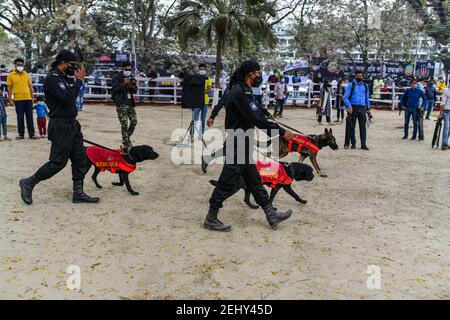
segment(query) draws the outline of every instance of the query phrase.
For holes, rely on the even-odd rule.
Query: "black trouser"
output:
[[[247,187],[251,192],[257,204],[263,208],[270,204],[269,196],[263,185],[258,171],[254,164],[225,164],[219,179],[218,183],[213,192],[210,201],[210,208],[214,210],[218,210],[223,207],[223,202],[234,194],[239,190],[241,184],[240,180],[243,176]]]
[[[22,100],[20,101],[15,101],[15,106],[17,117],[18,131],[19,137],[24,137],[25,133],[25,127],[24,123],[26,118],[27,129],[30,138],[34,137],[35,133],[34,127],[33,108],[32,100]]]
[[[351,137],[351,142],[352,146],[356,146],[356,137],[355,133],[356,125],[356,121],[358,121],[360,134],[361,146],[366,146],[366,124],[367,120],[366,111],[366,107],[364,106],[353,106],[352,109],[352,116]]]
[[[331,122],[331,118],[330,116],[326,116],[326,122],[329,122],[327,123]],[[321,123],[322,121],[322,115],[319,115],[318,118],[318,122]]]
[[[283,111],[284,111],[284,107],[285,101],[284,99],[278,99],[277,98],[276,103],[274,114],[277,114],[282,115]]]
[[[48,127],[48,138],[51,142],[51,148],[49,161],[40,168],[36,173],[36,178],[40,181],[49,179],[55,175],[65,167],[70,158],[72,165],[72,179],[75,181],[83,180],[89,168],[89,163],[87,159],[85,149],[83,145],[83,136],[81,131],[81,127],[78,121],[74,119],[50,119]]]
[[[337,120],[339,120],[341,118],[343,121],[344,119],[345,110],[343,109],[338,109],[337,112]]]

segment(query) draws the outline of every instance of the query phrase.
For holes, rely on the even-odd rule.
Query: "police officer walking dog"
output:
[[[98,203],[100,198],[93,198],[84,193],[83,186],[83,181],[89,167],[86,156],[80,124],[76,119],[78,111],[76,105],[77,96],[85,78],[85,73],[84,68],[77,67],[77,60],[74,54],[67,50],[62,50],[56,57],[55,61],[52,64],[52,69],[45,78],[44,85],[44,92],[49,112],[48,138],[51,142],[51,148],[49,161],[40,168],[35,174],[30,177],[20,180],[21,196],[23,201],[27,204],[32,204],[32,192],[34,187],[40,182],[49,179],[62,170],[70,158],[72,165],[73,193],[73,203]],[[69,76],[75,78],[75,82],[70,84],[71,80]]]
[[[209,211],[204,221],[204,227],[216,231],[229,231],[232,226],[223,224],[218,218],[219,209],[223,207],[223,202],[239,190],[240,177],[242,176],[256,201],[264,210],[267,219],[271,227],[275,230],[280,222],[288,219],[291,215],[293,211],[281,212],[277,212],[270,203],[269,196],[263,185],[259,174],[254,163],[251,161],[252,147],[245,139],[245,155],[238,154],[239,147],[237,145],[239,135],[238,131],[245,132],[255,128],[273,130],[277,130],[287,141],[292,137],[292,133],[285,130],[276,124],[267,120],[262,109],[258,107],[252,97],[252,87],[259,87],[262,82],[262,75],[259,64],[256,62],[248,60],[243,62],[235,74],[237,81],[227,96],[225,127],[228,131],[227,143],[229,142],[233,144],[234,148],[226,148],[233,151],[233,159],[227,155],[224,166],[217,185],[214,190],[211,197]],[[245,159],[243,164],[239,164],[238,158],[242,159],[244,155]]]

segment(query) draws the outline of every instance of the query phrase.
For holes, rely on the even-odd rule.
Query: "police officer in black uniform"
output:
[[[71,52],[67,50],[62,50],[56,57],[55,61],[52,64],[52,70],[49,72],[44,81],[44,93],[49,112],[48,138],[51,142],[51,149],[49,161],[40,168],[35,174],[30,177],[20,180],[21,196],[23,201],[27,204],[32,204],[32,192],[34,187],[40,182],[51,178],[64,168],[70,158],[72,165],[73,191],[73,203],[98,203],[100,198],[93,198],[84,193],[83,186],[84,177],[89,168],[85,151],[83,144],[83,137],[79,123],[76,119],[77,115],[76,99],[83,84],[85,77],[85,73],[84,68],[78,66],[76,56]]]
[[[224,201],[238,191],[237,186],[241,177],[243,177],[255,200],[263,209],[271,228],[276,229],[279,223],[291,217],[292,211],[278,212],[271,206],[268,194],[263,185],[259,174],[251,158],[253,147],[252,142],[245,138],[244,163],[240,164],[242,157],[238,152],[239,148],[238,143],[243,141],[239,137],[239,129],[244,132],[256,128],[270,130],[277,130],[282,137],[288,140],[292,137],[292,133],[285,130],[276,124],[267,120],[263,111],[254,101],[252,95],[252,87],[259,87],[262,82],[262,75],[259,64],[255,61],[247,60],[242,63],[240,67],[235,73],[237,82],[230,91],[227,97],[225,127],[228,131],[227,142],[227,150],[232,150],[232,156],[227,155],[223,169],[217,185],[214,190],[210,200],[210,208],[204,222],[204,227],[216,231],[230,231],[232,226],[223,224],[218,218],[218,213]]]

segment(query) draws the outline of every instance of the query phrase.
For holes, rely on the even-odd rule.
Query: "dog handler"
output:
[[[223,207],[223,202],[237,191],[236,188],[242,175],[246,183],[257,203],[263,208],[270,226],[275,230],[280,222],[288,219],[291,215],[293,211],[281,212],[277,212],[270,203],[269,196],[263,185],[259,174],[254,163],[251,158],[252,150],[250,145],[246,143],[245,150],[245,160],[243,164],[240,164],[235,160],[242,155],[238,155],[237,136],[236,130],[246,131],[256,128],[270,130],[278,130],[281,136],[287,140],[292,137],[292,133],[283,129],[275,123],[270,122],[266,119],[263,111],[255,105],[252,96],[252,87],[259,87],[262,81],[262,75],[260,65],[254,61],[247,60],[242,63],[240,67],[236,72],[237,78],[237,82],[230,91],[227,100],[225,126],[229,134],[226,140],[234,144],[233,152],[233,159],[226,158],[224,166],[217,185],[214,190],[211,197],[209,211],[204,222],[204,227],[216,231],[229,231],[232,226],[223,224],[218,218],[219,209]]]
[[[32,192],[34,187],[40,182],[51,178],[64,168],[70,158],[72,165],[73,193],[73,203],[98,203],[100,198],[93,198],[84,193],[83,186],[84,177],[89,168],[83,143],[83,137],[80,124],[76,119],[78,112],[76,105],[77,96],[85,78],[85,73],[84,68],[77,68],[77,60],[74,54],[67,50],[62,50],[56,57],[55,61],[52,64],[52,70],[49,72],[44,81],[44,93],[49,110],[49,115],[48,138],[51,142],[51,148],[49,161],[40,168],[35,174],[30,177],[20,180],[21,196],[23,201],[27,204],[32,204]],[[68,77],[75,77],[74,82]]]

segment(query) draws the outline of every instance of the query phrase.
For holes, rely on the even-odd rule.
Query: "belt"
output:
[[[352,108],[366,108],[366,106],[360,105],[352,105]]]
[[[70,124],[75,122],[76,120],[77,119],[63,118],[50,118],[50,121],[62,123],[66,123]]]

